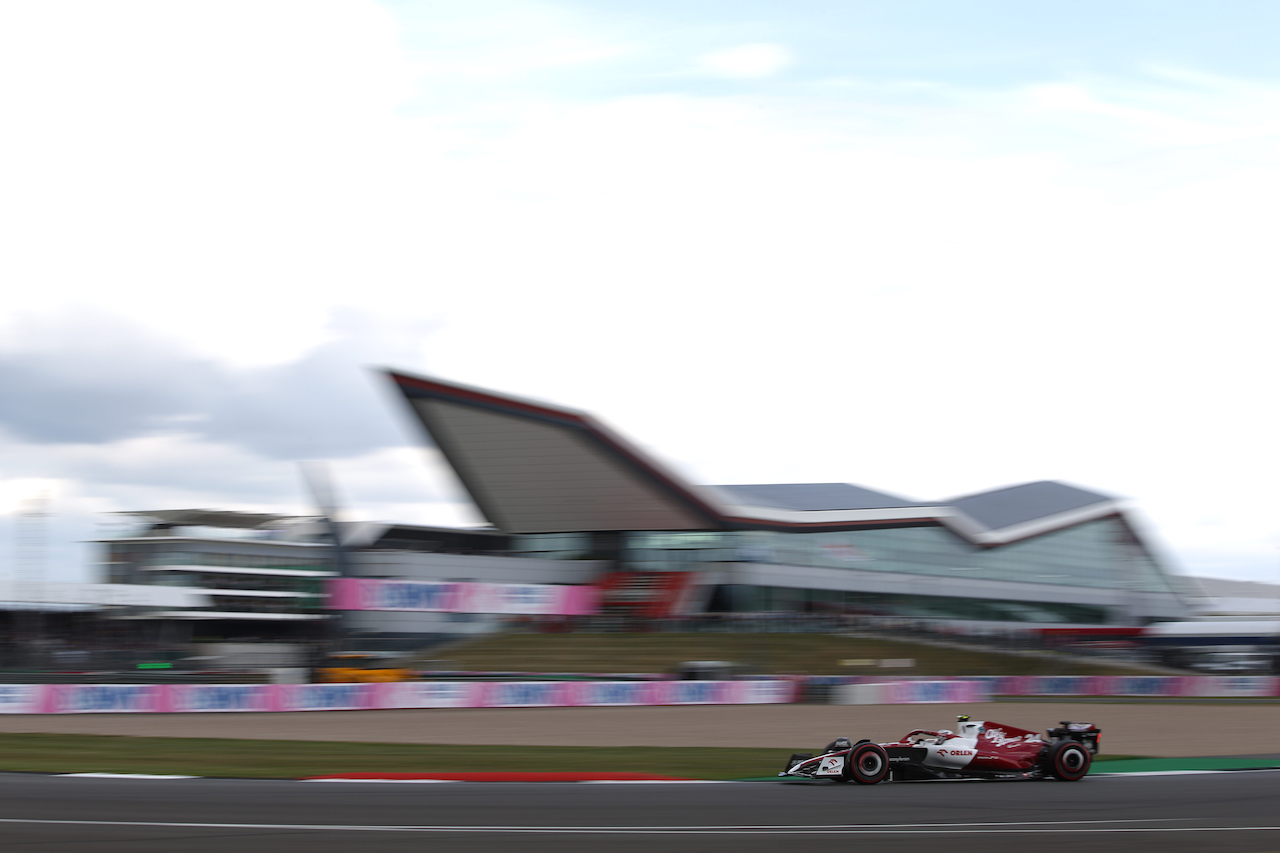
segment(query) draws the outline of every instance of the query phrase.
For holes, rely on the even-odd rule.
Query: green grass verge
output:
[[[0,770],[51,773],[104,772],[247,778],[291,778],[357,772],[625,771],[699,779],[772,779],[790,753],[781,749],[717,747],[712,748],[475,746],[191,738],[157,738],[89,735],[0,734]],[[1271,766],[1266,762],[1244,759],[1198,758],[1154,759],[1122,755],[1098,755],[1095,772],[1249,768]]]
[[[1113,760],[1098,764],[1094,772],[1107,773],[1178,771],[1197,770],[1226,770],[1259,769],[1280,767],[1280,761],[1262,759],[1209,757],[1163,758],[1144,758],[1128,756],[1116,756]],[[1100,755],[1095,761],[1102,761]]]
[[[717,747],[700,748],[475,746],[193,738],[158,738],[90,735],[0,734],[0,770],[57,773],[96,772],[162,774],[251,778],[292,778],[351,772],[623,771],[705,779],[734,779],[767,775],[781,769],[790,752],[779,749]]]
[[[620,672],[653,673],[672,672],[681,662],[693,660],[723,660],[737,662],[759,673],[884,675],[1094,675],[1141,672],[1047,656],[1027,656],[875,638],[856,638],[822,634],[715,634],[711,633],[583,634],[506,634],[482,638],[437,653],[461,670],[582,673],[587,672]],[[848,665],[843,662],[910,658],[916,666],[900,669]]]

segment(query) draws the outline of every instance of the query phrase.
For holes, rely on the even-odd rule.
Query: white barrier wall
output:
[[[977,676],[966,678],[923,680],[902,679],[894,680],[881,677],[850,677],[847,681],[832,688],[832,703],[837,704],[892,704],[943,701],[987,701],[987,699],[934,699],[930,696],[965,695],[966,688],[949,688],[944,685],[978,683],[985,695],[1022,696],[1096,696],[1177,698],[1182,697],[1258,698],[1280,695],[1280,676],[1243,675],[1239,676]]]
[[[1235,676],[1012,676],[984,678],[994,694],[1020,696],[1140,696],[1163,697],[1214,697],[1233,698],[1266,697],[1280,695],[1280,678],[1275,676],[1239,675]]]
[[[433,681],[372,684],[140,685],[0,685],[0,713],[19,714],[64,713],[249,712],[431,708],[536,707],[706,704],[773,704],[800,701],[804,680],[783,678],[734,681]],[[1036,696],[1265,697],[1280,695],[1280,678],[1269,676],[1067,676],[1059,677],[977,677],[958,679],[853,681],[831,687],[833,704],[875,704],[970,703],[990,701],[992,695]]]
[[[864,683],[839,685],[832,692],[831,704],[846,705],[914,704],[931,704],[940,703],[963,704],[989,702],[991,698],[989,687],[986,683],[976,680],[934,680],[930,681],[905,681],[882,683]]]
[[[297,711],[432,708],[542,707],[703,704],[763,704],[796,702],[799,682],[780,678],[743,681],[613,681],[577,682],[555,681],[495,682],[476,681],[355,684],[160,685],[0,685],[0,713],[21,714],[72,713],[290,712]]]

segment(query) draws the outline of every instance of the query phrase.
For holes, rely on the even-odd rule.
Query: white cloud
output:
[[[342,517],[351,520],[392,520],[404,523],[444,526],[470,526],[485,523],[437,449],[421,447],[384,448],[364,456],[333,463],[332,470],[342,504]]]
[[[7,105],[5,152],[0,171],[6,190],[0,223],[11,249],[4,271],[11,288],[4,311],[45,310],[71,303],[122,311],[153,326],[176,330],[203,352],[241,363],[287,360],[317,342],[333,301],[370,276],[385,282],[386,237],[417,194],[401,195],[397,185],[419,178],[413,160],[400,151],[389,160],[395,107],[414,84],[397,46],[395,22],[374,2],[201,3],[85,3],[7,4],[0,12],[0,99]]]
[[[18,477],[0,481],[0,515],[5,515],[36,511],[40,505],[56,498],[64,483],[55,479],[35,477]]]
[[[187,435],[161,435],[100,444],[58,445],[3,443],[0,465],[0,534],[7,534],[6,549],[0,555],[0,579],[40,564],[50,579],[68,581],[98,580],[95,564],[100,555],[91,543],[115,522],[106,512],[202,507],[244,511],[310,515],[317,511],[295,461],[268,458],[238,447],[206,441]],[[474,524],[480,520],[435,449],[399,446],[333,462],[331,469],[343,518],[455,526]],[[20,516],[42,498],[38,535]],[[26,524],[31,545],[20,547],[19,526]],[[31,471],[43,472],[44,476],[28,476]]]
[[[624,57],[636,49],[631,41],[572,7],[529,0],[469,0],[463,3],[405,4],[395,9],[399,21],[406,30],[404,46],[412,60],[437,84],[426,89],[427,98],[449,100],[443,82],[465,85],[488,82],[502,84],[519,83],[546,71],[560,71],[580,65],[591,65]]]
[[[698,57],[698,65],[702,70],[715,76],[731,78],[761,78],[773,76],[791,64],[791,58],[787,50],[780,45],[764,43],[747,44],[711,53]]]
[[[10,339],[36,315],[63,317],[74,308],[128,318],[242,377],[275,363],[283,377],[305,354],[335,353],[324,368],[347,378],[380,361],[596,411],[701,481],[846,481],[931,499],[1034,478],[1060,478],[1133,497],[1180,556],[1212,575],[1214,556],[1274,565],[1273,526],[1234,507],[1267,505],[1277,472],[1266,427],[1276,347],[1261,294],[1274,289],[1280,88],[1261,83],[1168,71],[1133,79],[1080,78],[1001,88],[795,80],[769,96],[712,97],[679,91],[670,56],[654,48],[648,94],[582,95],[624,41],[522,3],[459,19],[423,51],[406,50],[394,17],[374,3],[23,5],[0,6],[0,83],[8,110],[0,225],[8,246],[0,277],[10,284],[0,322]],[[37,453],[10,441],[3,476],[76,481],[81,494],[123,508],[186,504],[287,507],[299,500],[293,468],[219,439],[148,435]],[[453,499],[443,485],[400,493],[397,477],[416,478],[416,451],[381,446],[354,453],[338,472],[356,507],[409,520]],[[788,67],[788,52],[774,44],[751,44],[703,56],[703,73],[761,80]],[[528,80],[548,68],[580,69],[580,90],[536,90]],[[350,346],[321,350],[343,333],[332,322],[358,308],[370,331]],[[283,419],[257,418],[256,426],[278,435],[311,411],[281,400]],[[369,400],[343,418],[390,419],[392,410]],[[507,27],[488,41],[489,19]],[[395,334],[394,353],[376,343]]]

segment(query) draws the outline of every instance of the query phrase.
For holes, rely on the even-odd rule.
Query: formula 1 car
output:
[[[1054,779],[1076,782],[1086,775],[1099,748],[1100,729],[1092,724],[1064,721],[1043,738],[1036,732],[989,721],[973,721],[967,716],[959,716],[958,732],[914,730],[897,742],[878,744],[865,739],[855,743],[846,738],[837,738],[818,754],[794,753],[779,776],[874,784],[882,781],[971,778],[1002,779]]]

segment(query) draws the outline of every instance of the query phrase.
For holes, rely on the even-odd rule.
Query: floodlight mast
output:
[[[352,576],[350,559],[344,544],[337,520],[338,512],[337,503],[331,481],[323,461],[300,462],[300,469],[314,500],[331,543],[334,564],[339,580]],[[323,631],[323,641],[336,646],[345,638],[346,632],[340,611],[328,607],[328,618],[321,622],[328,630]]]
[[[43,490],[22,502],[17,521],[17,566],[16,579],[20,589],[25,587],[29,601],[16,622],[21,625],[22,645],[27,664],[37,669],[43,668],[46,662],[45,627],[41,601],[47,578],[48,511],[49,493]]]

